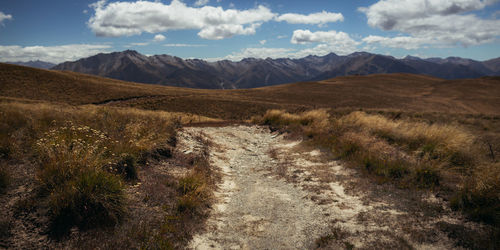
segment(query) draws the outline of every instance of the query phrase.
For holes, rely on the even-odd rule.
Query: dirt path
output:
[[[328,160],[319,150],[307,150],[299,145],[300,141],[286,140],[283,135],[273,134],[267,129],[254,126],[229,126],[230,127],[187,128],[181,133],[180,147],[189,152],[195,146],[193,136],[201,133],[214,143],[211,153],[212,164],[221,170],[223,177],[216,193],[216,203],[213,208],[204,233],[195,235],[189,247],[193,249],[310,249],[319,247],[332,248],[349,248],[448,249],[456,247],[457,241],[447,236],[451,227],[455,237],[465,238],[471,227],[477,229],[476,225],[464,223],[461,217],[445,207],[443,201],[433,195],[424,193],[407,195],[408,191],[397,190],[386,185],[377,185],[369,183],[355,171],[343,167],[333,160]]]

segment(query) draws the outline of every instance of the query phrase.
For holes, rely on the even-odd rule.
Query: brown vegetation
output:
[[[375,176],[377,181],[382,182],[391,181],[402,187],[438,189],[447,194],[451,202],[452,207],[465,211],[471,218],[483,221],[498,227],[500,220],[500,201],[499,197],[500,169],[498,163],[493,162],[479,145],[480,139],[463,127],[457,124],[431,124],[410,119],[389,119],[382,115],[357,112],[331,118],[325,110],[308,111],[298,114],[291,114],[281,110],[270,110],[260,118],[256,117],[253,121],[274,127],[300,133],[309,138],[317,145],[331,149],[333,153],[353,166],[360,167],[364,171]]]
[[[247,119],[255,115],[262,115],[267,109],[285,109],[289,111],[297,111],[316,108],[349,109],[398,110],[424,112],[437,112],[500,115],[500,86],[498,78],[486,78],[462,80],[445,80],[431,77],[408,74],[396,74],[340,77],[320,82],[304,82],[252,89],[232,90],[208,90],[180,88],[126,82],[77,73],[41,70],[6,64],[0,64],[0,94],[6,97],[65,103],[76,105],[97,103],[97,104],[174,112],[188,113],[216,118],[234,120]]]
[[[500,167],[498,163],[500,147],[500,80],[494,77],[462,80],[448,80],[408,74],[398,74],[342,77],[318,82],[305,82],[245,90],[202,90],[131,83],[77,73],[42,70],[0,63],[0,200],[9,208],[0,212],[0,217],[16,220],[0,219],[0,247],[4,246],[19,222],[44,225],[50,222],[69,236],[60,246],[84,245],[90,248],[97,246],[162,248],[183,246],[192,232],[199,229],[205,207],[209,204],[214,174],[210,171],[206,152],[183,160],[175,152],[175,132],[181,124],[227,124],[223,120],[242,121],[254,117],[255,122],[302,135],[318,146],[327,148],[353,166],[359,167],[377,182],[391,182],[402,188],[432,189],[445,194],[454,208],[462,210],[472,218],[498,226],[500,216],[499,199]],[[174,176],[161,169],[160,164],[187,169],[187,176]],[[75,217],[66,225],[57,224],[64,217]],[[76,237],[68,227],[80,229]],[[333,234],[322,240],[339,239]],[[36,214],[43,214],[48,220],[40,219]],[[32,226],[32,231],[38,233],[42,230]],[[159,163],[155,168],[148,166]]]
[[[0,103],[0,184],[1,198],[5,205],[0,216],[13,220],[1,220],[0,245],[8,247],[38,247],[84,245],[92,248],[93,241],[85,242],[88,237],[101,239],[99,244],[119,246],[115,239],[122,239],[137,226],[136,214],[130,212],[130,200],[139,194],[128,191],[145,176],[140,172],[153,161],[168,160],[173,156],[176,144],[176,132],[182,123],[192,122],[192,115],[159,111],[148,111],[129,108],[101,107],[91,105],[75,106],[60,104],[20,102],[9,100]],[[211,188],[213,184],[207,150],[192,160],[181,163],[181,167],[190,167],[190,174],[184,177],[174,177],[164,172],[166,180],[179,183],[163,191],[174,195],[162,200],[163,204],[180,204],[174,209],[166,209],[158,213],[168,219],[170,230],[159,234],[152,229],[166,226],[153,221],[145,226],[150,228],[132,242],[125,241],[122,247],[143,246],[159,247],[168,246],[177,247],[187,243],[192,232],[184,227],[189,224],[200,224],[204,217],[192,215],[203,213],[210,202]],[[16,226],[27,225],[39,222],[39,230],[49,232],[51,241],[38,242],[35,237],[24,242],[11,242],[11,237],[30,232],[19,232]],[[196,182],[183,191],[179,187],[190,180]],[[91,234],[102,229],[98,237]],[[197,116],[204,121],[213,120]]]

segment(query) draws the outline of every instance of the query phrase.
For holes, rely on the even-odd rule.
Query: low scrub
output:
[[[421,122],[414,122],[399,120],[391,120],[380,115],[370,115],[363,112],[354,112],[346,116],[342,117],[339,121],[342,126],[354,128],[365,131],[386,141],[400,146],[407,151],[415,151],[419,153],[420,157],[426,157],[432,159],[437,159],[447,162],[451,166],[472,166],[474,158],[473,151],[474,136],[462,128],[455,125],[441,124],[429,124]]]
[[[183,177],[179,179],[177,187],[179,195],[177,206],[177,211],[182,214],[197,214],[201,211],[206,211],[203,209],[209,206],[212,196],[212,191],[214,188],[214,181],[217,175],[212,170],[210,166],[208,147],[208,142],[200,137],[200,141],[204,147],[202,151],[197,156],[192,159],[192,169]]]
[[[326,110],[309,111],[297,114],[291,114],[281,110],[270,110],[262,118],[254,118],[254,122],[293,132],[299,132],[313,143],[319,146],[330,148],[334,154],[346,161],[348,165],[360,167],[369,174],[376,176],[378,181],[391,181],[402,187],[408,187],[434,189],[447,185],[443,190],[450,190],[455,193],[452,202],[452,206],[465,212],[473,218],[499,226],[500,202],[500,166],[484,158],[477,143],[478,139],[467,130],[457,124],[427,123],[420,120],[400,119],[399,115],[392,118],[388,118],[379,114],[369,114],[359,111],[331,117]]]
[[[306,111],[302,113],[298,114],[292,114],[287,112],[283,110],[270,110],[265,113],[262,117],[254,117],[252,122],[256,123],[270,126],[271,128],[278,129],[283,129],[285,128],[291,132],[302,133],[311,138],[318,135],[326,133],[325,129],[329,129],[329,119],[330,115],[328,114],[327,110],[323,109],[315,110]]]
[[[133,109],[90,106],[73,106],[33,103],[0,103],[0,157],[11,162],[29,160],[38,165],[36,176],[37,192],[37,204],[47,204],[52,224],[52,232],[56,235],[62,235],[68,232],[71,227],[76,226],[82,229],[117,225],[125,215],[126,198],[124,192],[124,181],[134,180],[138,179],[137,162],[157,151],[163,152],[163,148],[171,147],[168,143],[175,142],[176,130],[182,122],[182,117],[164,112],[144,111]],[[3,174],[5,167],[0,172],[0,185],[4,182]]]
[[[500,163],[477,166],[472,176],[468,177],[464,186],[452,199],[451,202],[452,208],[465,210],[473,219],[487,222],[487,223],[495,225],[500,225]]]
[[[52,230],[56,233],[60,232],[64,233],[70,228],[75,225],[82,229],[92,228],[106,226],[111,226],[115,225],[121,221],[125,213],[125,198],[123,190],[123,185],[118,177],[106,172],[87,169],[81,172],[65,183],[53,190],[49,197],[50,211],[52,219]]]
[[[8,171],[7,166],[3,164],[0,161],[0,195],[4,193],[6,189],[9,184],[10,180],[10,175]]]

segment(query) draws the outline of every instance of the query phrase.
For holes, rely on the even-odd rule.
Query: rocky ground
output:
[[[461,215],[450,210],[437,193],[399,189],[390,184],[377,184],[356,170],[345,167],[326,153],[312,148],[299,140],[286,139],[286,135],[272,133],[266,128],[254,126],[228,126],[223,127],[185,128],[179,141],[186,152],[194,145],[193,135],[200,133],[212,141],[211,156],[213,166],[220,168],[223,178],[215,194],[216,201],[203,233],[195,235],[189,246],[194,249],[265,249],[358,248],[429,249],[480,248],[488,246],[488,238],[482,234],[486,231],[478,224],[465,221]]]

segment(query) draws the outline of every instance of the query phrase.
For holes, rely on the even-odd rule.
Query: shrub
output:
[[[179,180],[178,186],[178,190],[181,195],[178,199],[177,206],[178,212],[185,213],[194,213],[205,204],[207,203],[210,196],[210,191],[207,185],[206,177],[201,173],[194,170],[187,175]]]
[[[52,129],[44,134],[44,137],[38,140],[35,147],[41,168],[37,176],[42,189],[49,193],[54,189],[70,181],[82,171],[91,170],[99,170],[107,162],[112,154],[109,148],[112,147],[112,142],[104,133],[86,126],[76,126],[69,122],[64,126]]]
[[[122,219],[125,212],[125,198],[122,184],[116,176],[103,171],[89,171],[82,172],[72,180],[60,187],[55,189],[50,196],[50,209],[52,217],[52,227],[55,232],[63,232],[75,225],[82,229],[104,226],[111,226],[116,224]]]
[[[500,226],[500,163],[481,166],[476,167],[474,175],[469,178],[463,188],[458,192],[455,195],[451,201],[452,208],[464,210],[471,218],[485,222],[496,226]]]
[[[370,115],[363,112],[354,112],[340,119],[343,126],[353,126],[368,132],[385,140],[390,143],[394,143],[412,150],[417,150],[420,156],[432,159],[437,159],[443,162],[447,162],[451,166],[464,166],[469,167],[473,165],[474,159],[473,143],[475,138],[470,133],[459,127],[454,125],[434,124],[430,125],[422,122],[412,122],[400,120],[390,120],[380,115]]]
[[[436,167],[424,166],[426,167],[421,167],[416,169],[415,174],[415,178],[414,178],[418,186],[422,187],[423,188],[431,188],[437,186],[439,186],[441,177],[438,169],[434,168]]]
[[[138,176],[136,165],[136,161],[135,157],[129,154],[122,154],[120,159],[116,165],[116,171],[121,175],[127,180],[135,180],[139,177]]]
[[[6,166],[0,163],[0,194],[4,193],[6,189],[9,184],[10,180],[10,176],[9,174]]]
[[[288,113],[283,110],[268,110],[259,122],[265,125],[278,126],[284,126],[296,124],[300,125],[305,126],[316,124],[320,126],[323,125],[327,125],[328,120],[329,116],[326,110],[322,109],[317,110],[312,110],[308,111],[298,114],[292,114]]]

